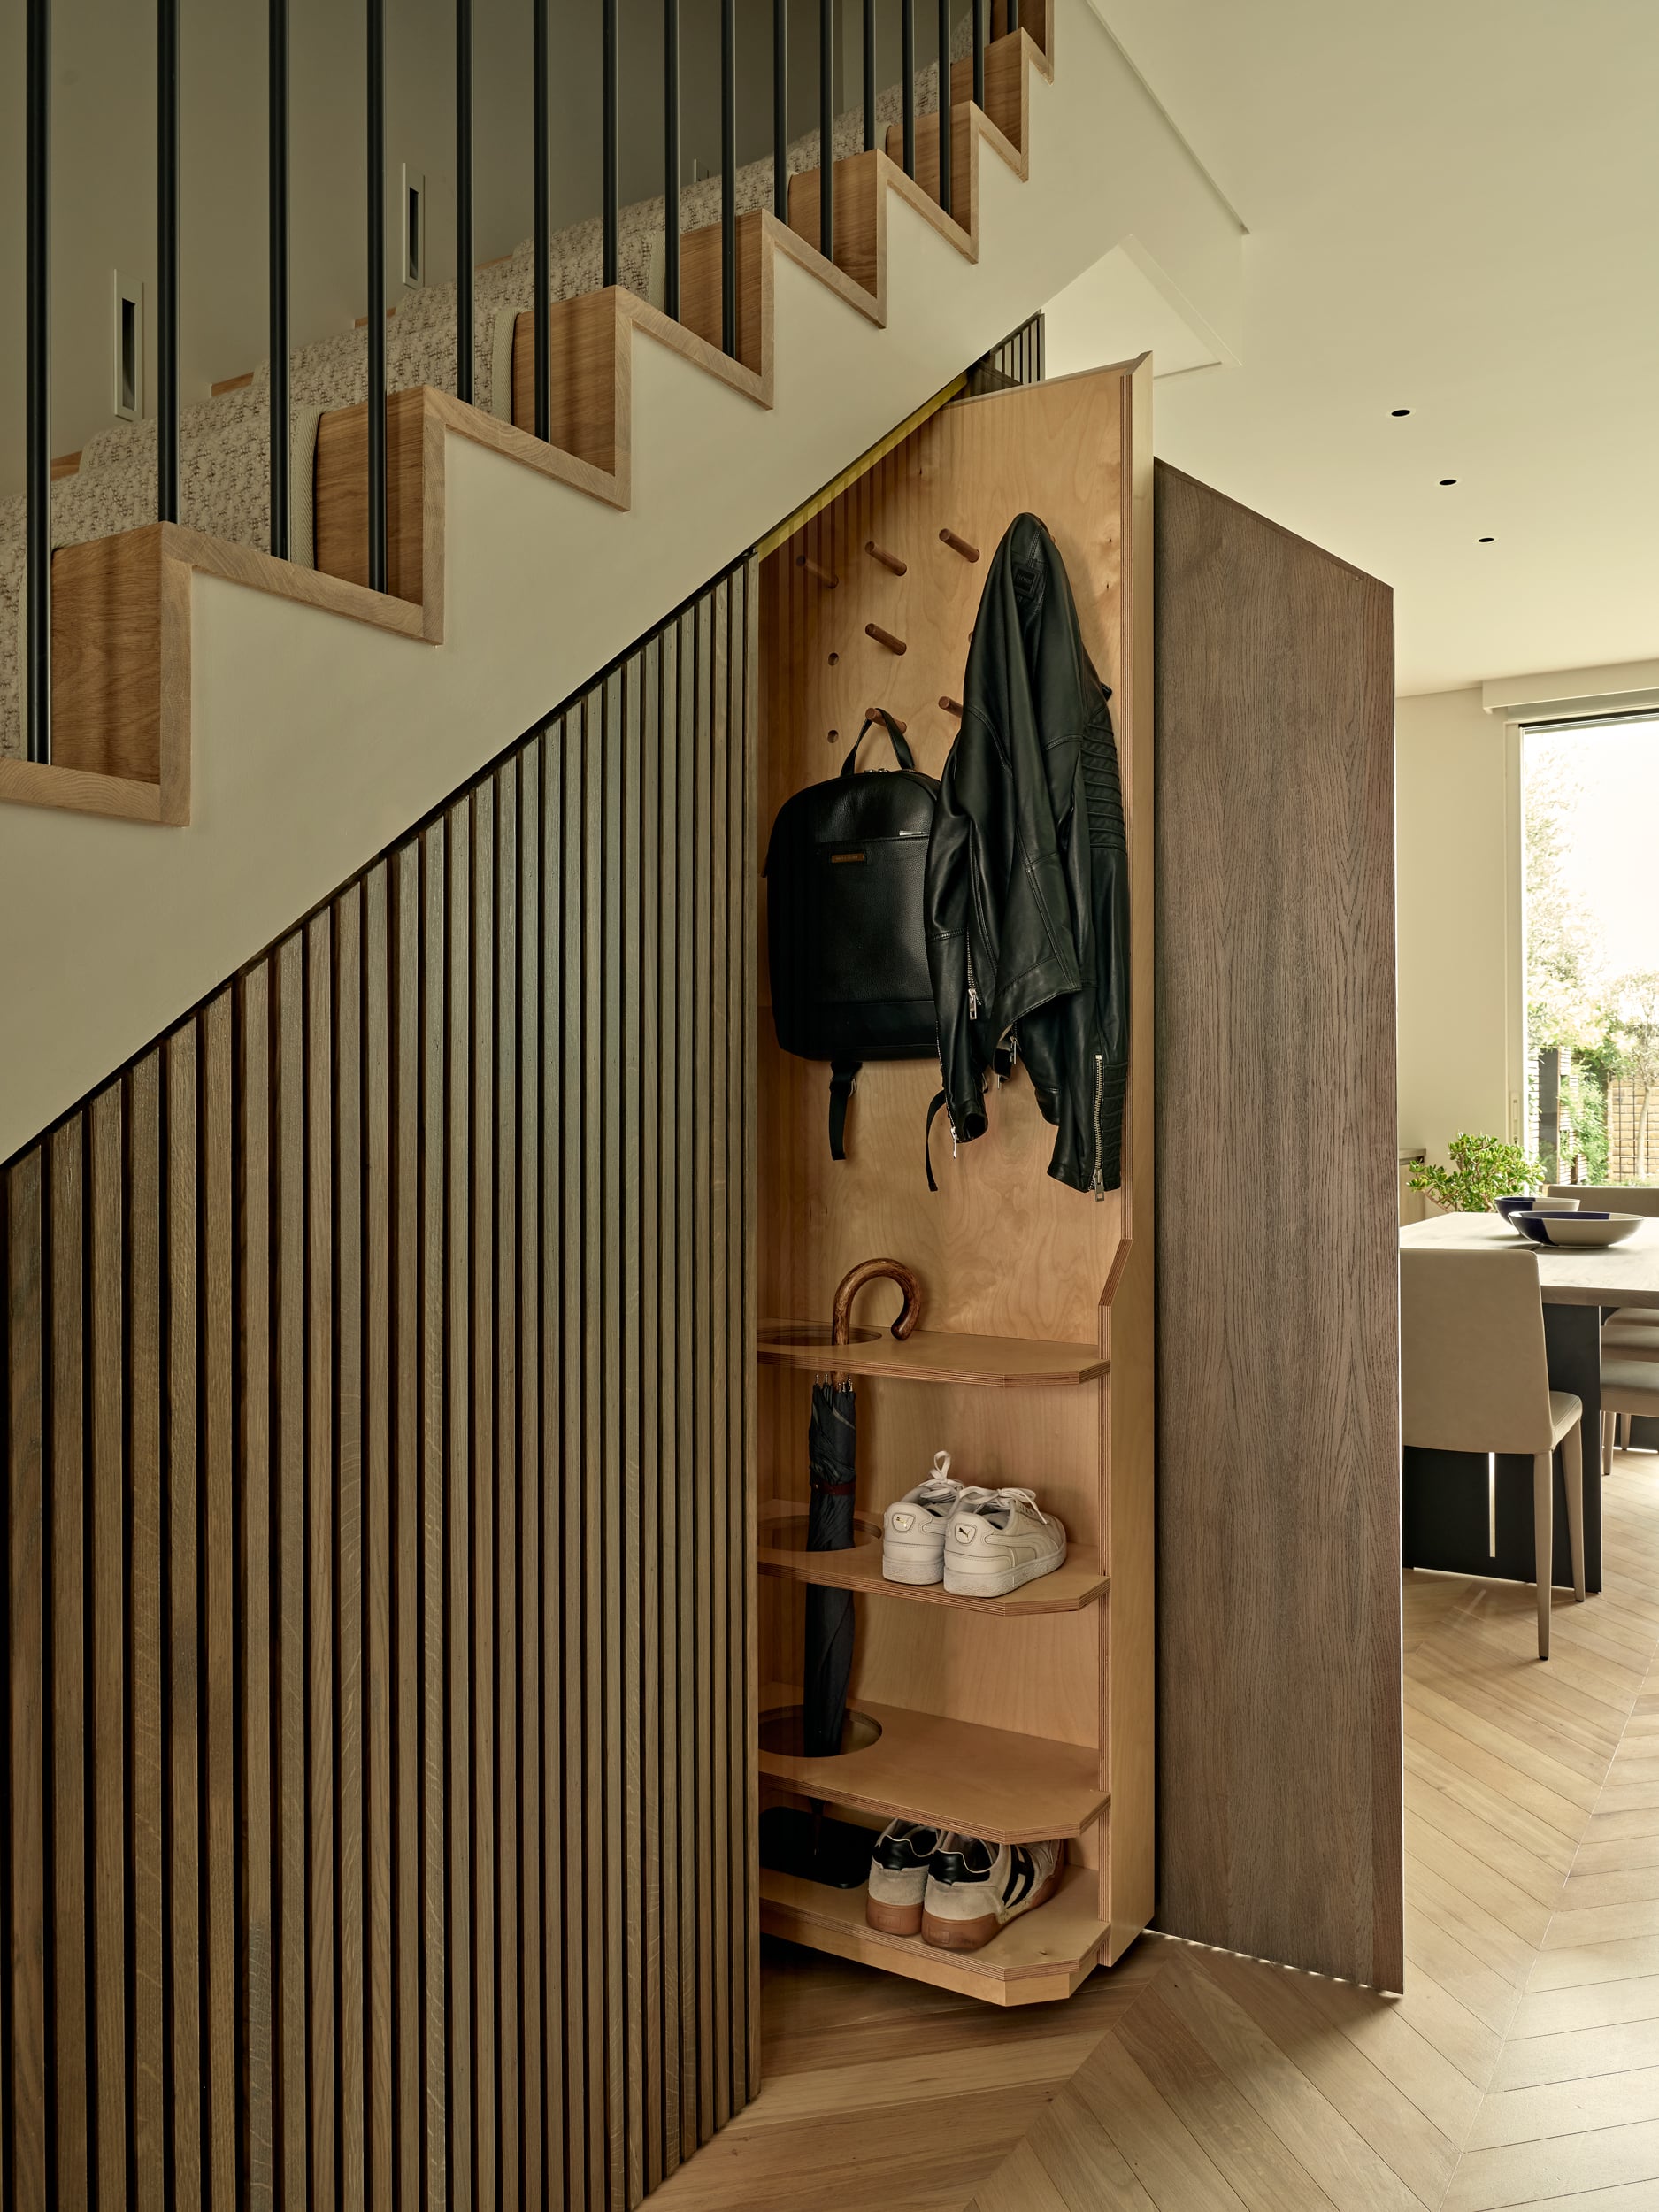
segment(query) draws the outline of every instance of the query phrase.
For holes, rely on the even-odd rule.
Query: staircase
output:
[[[534,345],[527,308],[511,335],[511,388],[488,411],[423,382],[395,393],[388,408],[388,592],[364,582],[366,405],[333,407],[317,427],[312,568],[185,524],[152,523],[63,549],[54,560],[54,756],[50,766],[0,757],[0,925],[15,953],[0,988],[8,1050],[0,1064],[0,1159],[10,1154],[802,503],[949,384],[966,364],[1127,239],[1210,326],[1237,334],[1240,236],[1184,145],[1086,0],[1048,0],[987,49],[985,110],[971,103],[971,63],[952,68],[952,215],[938,206],[938,104],[919,86],[914,178],[899,165],[897,142],[833,160],[833,261],[819,254],[817,139],[792,148],[787,224],[772,211],[770,163],[740,173],[735,354],[721,350],[721,228],[704,219],[682,235],[680,319],[650,303],[651,281],[574,291],[550,310],[550,436],[534,435]]]

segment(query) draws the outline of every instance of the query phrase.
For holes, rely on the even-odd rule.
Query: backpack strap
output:
[[[858,734],[841,767],[841,774],[845,777],[859,772],[856,767],[856,757],[864,737],[872,725],[879,722],[886,727],[895,757],[902,769],[912,771],[915,765],[914,757],[906,740],[893,717],[884,709],[877,707],[871,710],[866,715]]]
[[[833,1160],[842,1161],[846,1158],[844,1135],[848,1105],[853,1094],[862,1062],[837,1057],[832,1064],[828,1125],[830,1150]]]

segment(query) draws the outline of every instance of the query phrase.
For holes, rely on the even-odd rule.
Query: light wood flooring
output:
[[[1659,2212],[1659,1457],[1622,1454],[1606,1490],[1607,1589],[1582,1608],[1557,1593],[1548,1666],[1535,1661],[1533,1597],[1525,1587],[1408,1574],[1405,1594],[1407,1993],[1399,1999],[1152,1936],[1064,2004],[1008,2013],[784,1946],[768,1947],[764,1994],[764,2085],[757,2101],[650,2199],[660,2212]]]

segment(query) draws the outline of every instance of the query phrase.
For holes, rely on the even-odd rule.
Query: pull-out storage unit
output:
[[[788,795],[836,771],[872,705],[901,719],[919,767],[937,776],[956,733],[967,649],[991,554],[1018,513],[1039,515],[1063,553],[1091,659],[1111,691],[1131,852],[1133,986],[1131,1078],[1121,1187],[1099,1201],[1048,1178],[1053,1137],[1021,1069],[988,1100],[989,1132],[956,1156],[942,1116],[933,1137],[938,1194],[926,1184],[923,1131],[939,1071],[932,1063],[865,1064],[849,1114],[846,1161],[832,1161],[826,1130],[828,1069],[781,1055],[764,1002],[759,1036],[759,1708],[762,1717],[799,1701],[804,1587],[829,1581],[856,1593],[856,1646],[850,1704],[881,1731],[866,1747],[824,1760],[757,1749],[761,1802],[819,1801],[872,1826],[901,1815],[1002,1842],[1064,1839],[1069,1863],[1060,1894],[972,1954],[947,1952],[865,1927],[863,1893],[764,1872],[762,1927],[794,1940],[1008,2005],[1068,1996],[1097,1962],[1112,1962],[1148,1923],[1153,1906],[1152,835],[1149,362],[952,403],[931,418],[766,556],[762,572],[762,735],[757,821],[761,840]],[[1064,1568],[987,1601],[881,1579],[881,1509],[920,1480],[941,1448],[963,1481],[1028,1486],[1069,1532]],[[880,1254],[912,1268],[923,1290],[922,1326],[902,1346],[884,1333],[896,1294],[886,1284],[866,1289],[856,1318],[879,1331],[833,1356],[859,1394],[858,1537],[849,1551],[805,1552],[807,1405],[836,1283],[853,1263]]]

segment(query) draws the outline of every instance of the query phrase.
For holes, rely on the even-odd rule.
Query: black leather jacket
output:
[[[1058,1129],[1048,1173],[1072,1187],[1101,1194],[1118,1186],[1128,1059],[1130,973],[1128,862],[1118,767],[1105,688],[1085,653],[1066,572],[1053,540],[1039,519],[1024,513],[1011,524],[990,564],[966,667],[962,726],[945,767],[929,848],[925,907],[946,1103],[957,1141],[972,1141],[987,1129],[983,1092],[995,1052],[1010,1032],[1033,1081],[1043,1116]]]

